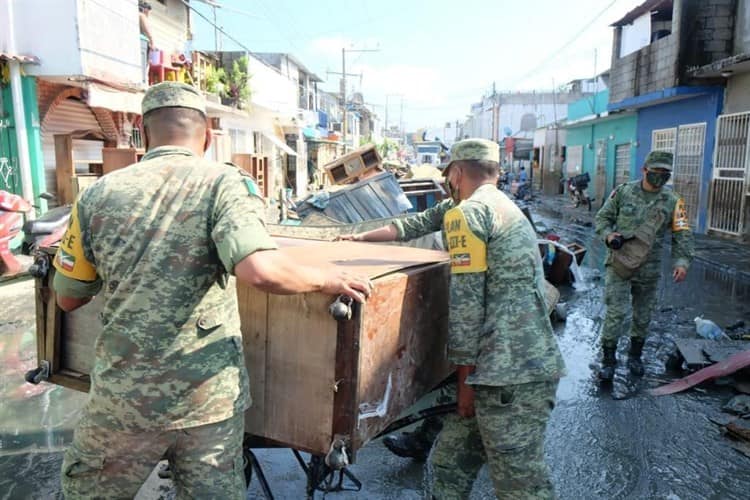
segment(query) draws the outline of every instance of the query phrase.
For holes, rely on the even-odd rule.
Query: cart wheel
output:
[[[243,450],[243,466],[246,485],[248,488],[252,480],[253,472],[253,461],[252,457],[248,451]]]

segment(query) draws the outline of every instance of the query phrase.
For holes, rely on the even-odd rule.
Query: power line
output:
[[[577,40],[616,3],[620,0],[612,0],[609,4],[587,23],[570,39],[554,52],[522,77],[517,80],[513,85],[514,89],[519,84],[534,74],[538,70],[549,62],[565,50]]]

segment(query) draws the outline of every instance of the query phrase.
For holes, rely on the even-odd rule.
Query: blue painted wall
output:
[[[567,118],[570,121],[576,120],[593,114],[606,112],[609,99],[609,90],[604,90],[597,93],[592,97],[584,98],[569,104]]]
[[[705,233],[708,201],[717,117],[721,112],[723,101],[723,87],[707,88],[707,93],[690,98],[638,109],[637,138],[639,145],[637,149],[636,161],[631,172],[631,178],[641,178],[640,169],[652,147],[652,132],[655,130],[705,122],[706,129],[704,153],[699,200],[697,233]]]

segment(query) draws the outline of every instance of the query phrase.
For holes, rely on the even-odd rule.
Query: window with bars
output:
[[[669,128],[667,129],[653,130],[652,135],[652,151],[667,151],[673,153],[675,152],[675,147],[677,139],[677,128]]]
[[[672,128],[656,130],[652,131],[652,151],[667,151],[673,153],[674,157],[673,170],[669,183],[684,199],[690,223],[694,228],[697,224],[697,218],[700,193],[700,181],[704,152],[706,123],[687,124]]]

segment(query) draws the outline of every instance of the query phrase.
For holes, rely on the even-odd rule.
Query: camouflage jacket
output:
[[[467,379],[468,383],[494,386],[511,385],[559,378],[564,372],[564,364],[555,339],[545,302],[544,275],[536,236],[529,222],[517,206],[493,185],[485,185],[477,189],[470,198],[455,206],[452,201],[445,201],[422,213],[395,223],[400,239],[411,239],[441,229],[451,258],[450,319],[448,358],[455,365],[476,365],[475,373]]]
[[[680,266],[688,269],[694,256],[694,239],[688,223],[684,201],[678,194],[669,189],[663,188],[658,192],[648,192],[642,188],[641,181],[637,180],[623,184],[615,188],[596,216],[596,231],[599,237],[606,241],[606,236],[613,232],[619,232],[627,239],[645,222],[652,211],[658,212],[662,222],[656,230],[657,235],[644,266],[649,270],[658,273],[662,252],[665,232],[670,231],[672,239],[672,267]],[[607,264],[611,261],[611,250],[608,251]]]
[[[103,294],[102,331],[96,340],[87,415],[100,425],[127,430],[185,428],[224,420],[247,408],[250,402],[235,289],[228,276],[241,259],[257,250],[277,248],[263,226],[264,202],[254,195],[255,184],[235,167],[207,161],[182,148],[162,147],[149,151],[139,163],[105,176],[82,193],[73,208],[71,223],[56,256],[54,288],[60,294],[77,298]]]

